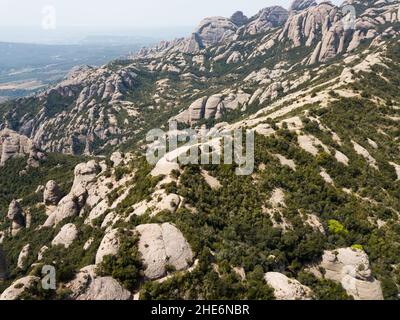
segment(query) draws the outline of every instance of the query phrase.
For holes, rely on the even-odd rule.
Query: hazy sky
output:
[[[250,16],[256,13],[262,8],[273,5],[289,6],[291,0],[0,0],[0,28],[7,26],[41,26],[44,15],[42,11],[47,6],[54,6],[56,15],[56,25],[60,27],[66,26],[107,27],[151,27],[170,26],[195,26],[203,17],[216,15],[229,16],[238,9]]]

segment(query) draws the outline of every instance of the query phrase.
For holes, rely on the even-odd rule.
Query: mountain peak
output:
[[[245,25],[248,21],[248,17],[244,15],[242,11],[237,11],[231,16],[230,20],[235,24],[240,27],[240,26]]]
[[[301,11],[309,8],[310,7],[318,5],[316,4],[318,3],[314,0],[296,0],[294,1],[293,1],[289,8],[289,10],[290,12],[295,11]]]

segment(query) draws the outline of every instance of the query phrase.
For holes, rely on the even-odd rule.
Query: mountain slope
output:
[[[113,62],[99,69],[86,68],[72,73],[68,79],[39,96],[2,105],[3,125],[28,136],[48,155],[39,168],[26,170],[31,184],[46,185],[35,192],[17,188],[1,204],[0,210],[6,211],[6,201],[11,202],[6,219],[0,229],[4,238],[0,254],[5,255],[7,274],[1,298],[148,299],[398,299],[400,280],[399,274],[400,150],[399,146],[400,94],[400,59],[398,5],[388,1],[352,1],[357,10],[355,30],[344,31],[342,10],[330,4],[296,0],[289,11],[277,7],[265,9],[250,19],[237,12],[232,18],[211,18],[204,20],[193,36],[145,50],[130,60]],[[180,128],[206,125],[216,131],[244,128],[255,131],[255,170],[250,176],[236,176],[236,165],[177,165],[164,158],[155,166],[148,164],[142,153],[146,146],[143,139],[149,129],[166,127],[171,119],[177,119]],[[38,284],[41,265],[56,265],[58,290],[44,292]],[[12,174],[21,171],[27,160],[11,157],[0,170],[2,181],[13,181]],[[79,154],[108,154],[104,157],[92,157],[74,168],[76,157],[52,156],[51,151]],[[65,172],[50,172],[55,160],[66,166]],[[22,198],[20,205],[11,198]]]

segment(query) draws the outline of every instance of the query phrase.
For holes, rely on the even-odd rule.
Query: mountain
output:
[[[190,37],[162,42],[124,60],[117,60],[98,68],[84,67],[73,70],[63,81],[34,96],[0,104],[0,129],[15,138],[12,147],[0,169],[1,211],[5,219],[1,226],[0,273],[4,278],[1,298],[78,299],[399,299],[399,269],[400,153],[399,143],[400,97],[400,19],[398,3],[390,1],[347,1],[339,7],[327,2],[296,0],[288,10],[277,6],[263,9],[251,18],[238,11],[229,18],[213,17],[204,19]],[[176,130],[210,128],[214,134],[243,127],[255,133],[254,172],[246,176],[236,176],[237,165],[179,165],[166,156],[155,165],[149,164],[144,157],[147,131],[156,128],[166,129],[173,119],[179,123]],[[57,272],[57,291],[45,291],[38,284],[42,265],[55,265]],[[30,152],[19,148],[21,139],[33,146],[35,166],[29,166]],[[186,153],[187,149],[179,147],[172,156]],[[204,153],[204,143],[198,147]]]

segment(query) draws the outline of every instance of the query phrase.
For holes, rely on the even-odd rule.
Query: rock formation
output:
[[[244,15],[242,11],[237,11],[232,15],[230,19],[236,26],[240,27],[244,25],[248,22],[248,17]]]
[[[383,296],[380,282],[373,277],[371,271],[368,257],[366,253],[360,250],[351,248],[342,248],[332,251],[325,251],[320,265],[325,271],[324,277],[341,283],[344,289],[357,300],[382,300]]]
[[[66,286],[72,293],[69,298],[76,300],[129,300],[132,298],[132,294],[121,286],[116,280],[111,277],[98,277],[96,274],[96,266],[92,265],[81,269],[76,276],[75,279],[68,283]]]
[[[43,226],[46,227],[50,227],[55,226],[65,219],[71,217],[77,216],[87,201],[89,196],[88,188],[90,188],[91,184],[101,170],[100,166],[93,159],[91,161],[77,165],[74,171],[74,182],[69,194],[60,200],[56,208],[51,213]],[[96,190],[92,190],[93,193],[96,193]]]
[[[58,204],[62,196],[62,193],[58,185],[55,181],[51,180],[49,181],[48,181],[45,187],[43,194],[43,198],[45,205],[49,206],[50,205],[54,206]]]
[[[296,0],[291,3],[289,10],[290,12],[297,11],[301,11],[313,6],[316,6],[317,4],[318,3],[314,0]]]
[[[14,200],[10,203],[8,212],[7,217],[11,222],[11,235],[14,236],[22,229],[25,227],[25,219],[23,211],[21,206],[18,201]]]
[[[18,300],[19,297],[23,294],[25,290],[31,287],[40,281],[40,278],[33,276],[28,276],[23,278],[22,278],[13,282],[11,286],[6,289],[0,296],[0,300]]]
[[[26,264],[28,259],[31,252],[31,248],[30,244],[26,244],[22,249],[18,257],[17,267],[20,269],[25,269],[27,265]]]
[[[140,225],[135,229],[140,233],[139,250],[142,255],[143,262],[145,266],[145,276],[150,279],[156,279],[161,278],[167,274],[167,266],[172,266],[176,271],[188,269],[193,260],[193,253],[189,245],[179,230],[174,226],[168,223],[161,224],[163,225],[155,224]]]
[[[101,242],[101,243],[96,254],[96,265],[101,264],[104,258],[105,257],[109,255],[114,256],[118,253],[119,247],[120,246],[119,231],[118,229],[114,229],[107,233],[106,234]]]
[[[267,31],[267,30],[279,27],[283,25],[288,18],[288,11],[280,6],[272,6],[274,7],[269,7],[261,10],[255,17],[251,18],[249,23],[246,26],[246,33],[254,35],[255,34]]]
[[[53,240],[52,243],[53,246],[61,245],[67,248],[72,244],[77,237],[78,235],[78,230],[75,224],[70,223],[63,226],[60,231]]]
[[[265,279],[266,283],[274,289],[274,293],[277,300],[310,300],[312,295],[311,289],[303,285],[295,279],[291,279],[285,276],[284,274],[275,272],[269,272],[265,274]]]

